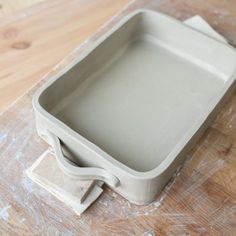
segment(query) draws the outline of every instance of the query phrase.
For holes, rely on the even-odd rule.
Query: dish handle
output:
[[[47,131],[47,136],[50,138],[52,146],[53,146],[56,158],[60,168],[61,168],[63,172],[73,178],[83,180],[100,180],[104,182],[114,188],[118,187],[120,183],[119,179],[104,169],[97,167],[80,167],[65,157],[64,156],[62,152],[60,141],[58,137],[52,133]]]

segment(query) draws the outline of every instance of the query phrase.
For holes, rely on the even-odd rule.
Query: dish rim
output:
[[[147,171],[138,171],[130,167],[116,159],[98,146],[84,137],[47,111],[39,104],[39,99],[43,92],[52,85],[58,79],[59,79],[71,69],[84,59],[98,46],[133,17],[139,14],[144,13],[153,14],[179,25],[204,36],[206,38],[216,41],[220,44],[234,51],[236,56],[236,50],[232,46],[193,28],[173,18],[162,13],[146,9],[138,9],[126,15],[109,30],[93,42],[88,45],[85,49],[83,49],[79,56],[73,59],[65,66],[61,69],[40,87],[34,94],[32,103],[35,111],[42,117],[48,121],[51,125],[64,132],[72,139],[84,145],[84,147],[100,156],[107,164],[111,164],[126,174],[139,179],[147,179],[154,178],[162,174],[171,164],[174,160],[181,152],[193,136],[204,123],[204,122],[217,105],[236,79],[236,67],[231,75],[228,75],[228,78],[218,95],[212,98],[208,105],[203,110],[201,114],[198,118],[177,143],[167,156],[162,160],[160,164],[156,166],[152,169]]]

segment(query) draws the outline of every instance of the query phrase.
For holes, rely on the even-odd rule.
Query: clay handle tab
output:
[[[55,155],[59,166],[63,171],[66,174],[73,178],[81,180],[99,180],[103,181],[108,185],[114,188],[118,187],[120,183],[119,179],[104,169],[97,167],[80,167],[74,164],[75,163],[70,163],[68,159],[64,156],[62,152],[61,147],[60,141],[58,137],[52,133],[48,131],[47,134],[50,139],[51,139],[51,143],[54,149]]]

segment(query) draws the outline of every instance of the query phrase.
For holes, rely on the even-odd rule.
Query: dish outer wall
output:
[[[70,69],[78,63],[104,40],[133,16],[141,12],[151,12],[151,14],[163,15],[158,13],[146,10],[140,10],[130,14],[117,24],[114,28],[99,39],[88,50],[84,50],[79,59],[78,58],[52,78],[49,82],[46,83],[38,90],[33,99],[33,104],[35,112],[37,131],[44,140],[50,144],[52,144],[46,133],[49,131],[56,135],[70,150],[73,155],[79,156],[79,160],[86,166],[95,166],[103,168],[117,177],[120,181],[120,185],[113,189],[131,202],[139,205],[151,203],[156,196],[160,192],[176,170],[179,165],[184,161],[186,154],[202,134],[217,113],[224,102],[232,93],[235,87],[235,74],[230,75],[225,87],[219,96],[212,101],[207,110],[200,118],[196,124],[192,128],[189,133],[185,135],[181,141],[159,166],[150,171],[144,172],[138,172],[121,163],[113,158],[98,147],[81,136],[43,109],[39,103],[39,98],[43,91]],[[164,16],[168,19],[170,17]]]

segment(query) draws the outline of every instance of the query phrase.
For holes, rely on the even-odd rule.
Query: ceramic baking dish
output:
[[[152,201],[171,177],[176,169],[183,161],[187,152],[206,128],[222,103],[234,88],[236,61],[236,53],[234,49],[226,44],[197,31],[176,20],[161,14],[146,10],[139,10],[127,16],[96,42],[78,58],[38,90],[33,99],[38,133],[49,143],[54,147],[58,162],[63,170],[74,178],[102,180],[112,188],[130,201],[137,204],[146,204]]]

